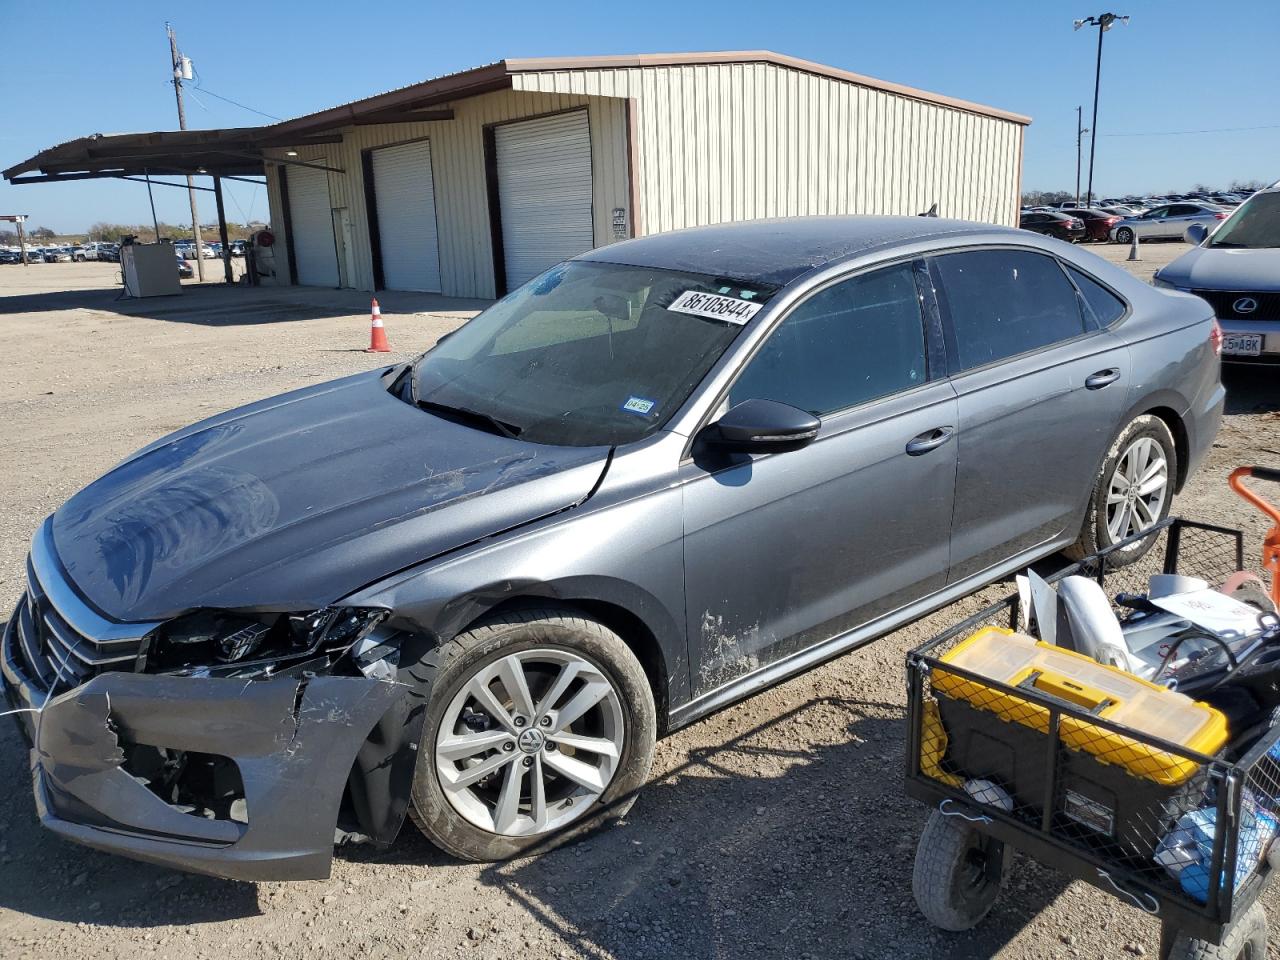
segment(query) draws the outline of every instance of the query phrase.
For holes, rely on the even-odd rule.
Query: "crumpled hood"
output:
[[[389,394],[380,370],[307,388],[240,408],[175,433],[143,449],[73,496],[51,518],[57,556],[77,589],[107,616],[120,621],[156,621],[199,607],[302,611],[324,606],[377,579],[460,546],[582,502],[596,485],[608,459],[608,447],[553,447],[491,435],[420,410]]]
[[[1181,287],[1197,289],[1257,292],[1280,291],[1280,249],[1241,249],[1196,247],[1159,270],[1158,275],[1161,279]]]

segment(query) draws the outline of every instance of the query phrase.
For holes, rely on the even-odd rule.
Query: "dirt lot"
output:
[[[911,861],[926,810],[902,797],[904,651],[978,601],[971,600],[706,720],[660,743],[651,782],[626,823],[540,859],[495,866],[462,865],[435,851],[408,826],[390,854],[350,848],[339,852],[330,881],[291,884],[227,882],[178,874],[77,848],[42,833],[35,820],[24,748],[12,728],[0,726],[0,862],[0,956],[113,958],[327,956],[713,958],[751,957],[974,958],[1126,957],[1154,953],[1155,925],[1111,898],[1020,860],[1005,897],[979,931],[957,936],[929,931],[915,910],[910,893]],[[75,490],[134,449],[174,428],[233,405],[387,362],[359,351],[369,336],[365,294],[189,288],[181,300],[114,302],[114,266],[89,263],[0,268],[0,604],[7,611],[21,589],[27,540],[39,521]],[[1271,373],[1228,374],[1231,410],[1212,456],[1178,502],[1182,513],[1250,530],[1249,554],[1255,557],[1262,524],[1224,490],[1229,467],[1256,461],[1280,463],[1280,389]],[[387,294],[382,303],[395,358],[422,350],[477,305],[420,295]],[[1180,244],[1148,244],[1138,267],[1143,276],[1184,249]],[[1267,902],[1274,930],[1280,931],[1280,896]],[[1098,252],[1123,262],[1128,248],[1098,247]]]

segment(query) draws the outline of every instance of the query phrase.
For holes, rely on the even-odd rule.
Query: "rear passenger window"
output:
[[[987,250],[941,255],[934,260],[949,309],[954,337],[954,353],[960,369],[966,370],[1028,352],[1083,334],[1084,323],[1076,292],[1054,258],[1030,252],[1009,250]]]
[[[910,388],[926,380],[925,345],[920,301],[911,264],[905,263],[853,278],[823,290],[799,305],[781,322],[730,390],[730,405],[754,398],[771,399],[789,404],[820,416]]]
[[[1108,327],[1123,316],[1127,309],[1126,303],[1087,275],[1073,268],[1067,267],[1072,278],[1083,297],[1087,307],[1100,328]]]

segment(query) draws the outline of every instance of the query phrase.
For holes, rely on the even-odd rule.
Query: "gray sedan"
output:
[[[1280,181],[1252,196],[1212,233],[1199,224],[1188,228],[1186,239],[1197,246],[1157,272],[1153,282],[1159,287],[1182,290],[1199,295],[1211,304],[1222,328],[1224,361],[1280,363]]]
[[[1110,235],[1112,240],[1121,243],[1131,243],[1135,235],[1141,240],[1156,239],[1177,239],[1182,237],[1187,227],[1194,223],[1200,223],[1211,228],[1230,214],[1219,205],[1197,201],[1185,201],[1156,207],[1141,214],[1124,219],[1112,227]]]
[[[824,217],[704,227],[611,244],[557,266],[505,297],[418,358],[253,403],[158,439],[73,496],[34,532],[26,591],[5,629],[0,660],[5,695],[31,738],[35,802],[45,827],[82,844],[184,869],[252,880],[327,876],[335,837],[391,844],[407,814],[434,844],[459,857],[485,861],[533,853],[624,814],[647,779],[657,737],[897,628],[1057,551],[1104,548],[1159,521],[1213,443],[1223,404],[1214,320],[1203,299],[1154,289],[1088,252],[1019,230],[935,218]],[[1119,561],[1142,555],[1141,542],[1119,547]]]

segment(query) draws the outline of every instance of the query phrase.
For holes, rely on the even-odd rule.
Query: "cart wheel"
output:
[[[913,892],[919,909],[933,925],[949,931],[964,931],[976,926],[989,912],[999,895],[1009,854],[1002,842],[986,836],[962,821],[936,810],[931,815],[918,843],[912,879]]]
[[[1167,954],[1167,960],[1264,960],[1267,956],[1268,927],[1266,915],[1260,903],[1256,902],[1230,926],[1220,946],[1181,934],[1175,935],[1171,948]]]

